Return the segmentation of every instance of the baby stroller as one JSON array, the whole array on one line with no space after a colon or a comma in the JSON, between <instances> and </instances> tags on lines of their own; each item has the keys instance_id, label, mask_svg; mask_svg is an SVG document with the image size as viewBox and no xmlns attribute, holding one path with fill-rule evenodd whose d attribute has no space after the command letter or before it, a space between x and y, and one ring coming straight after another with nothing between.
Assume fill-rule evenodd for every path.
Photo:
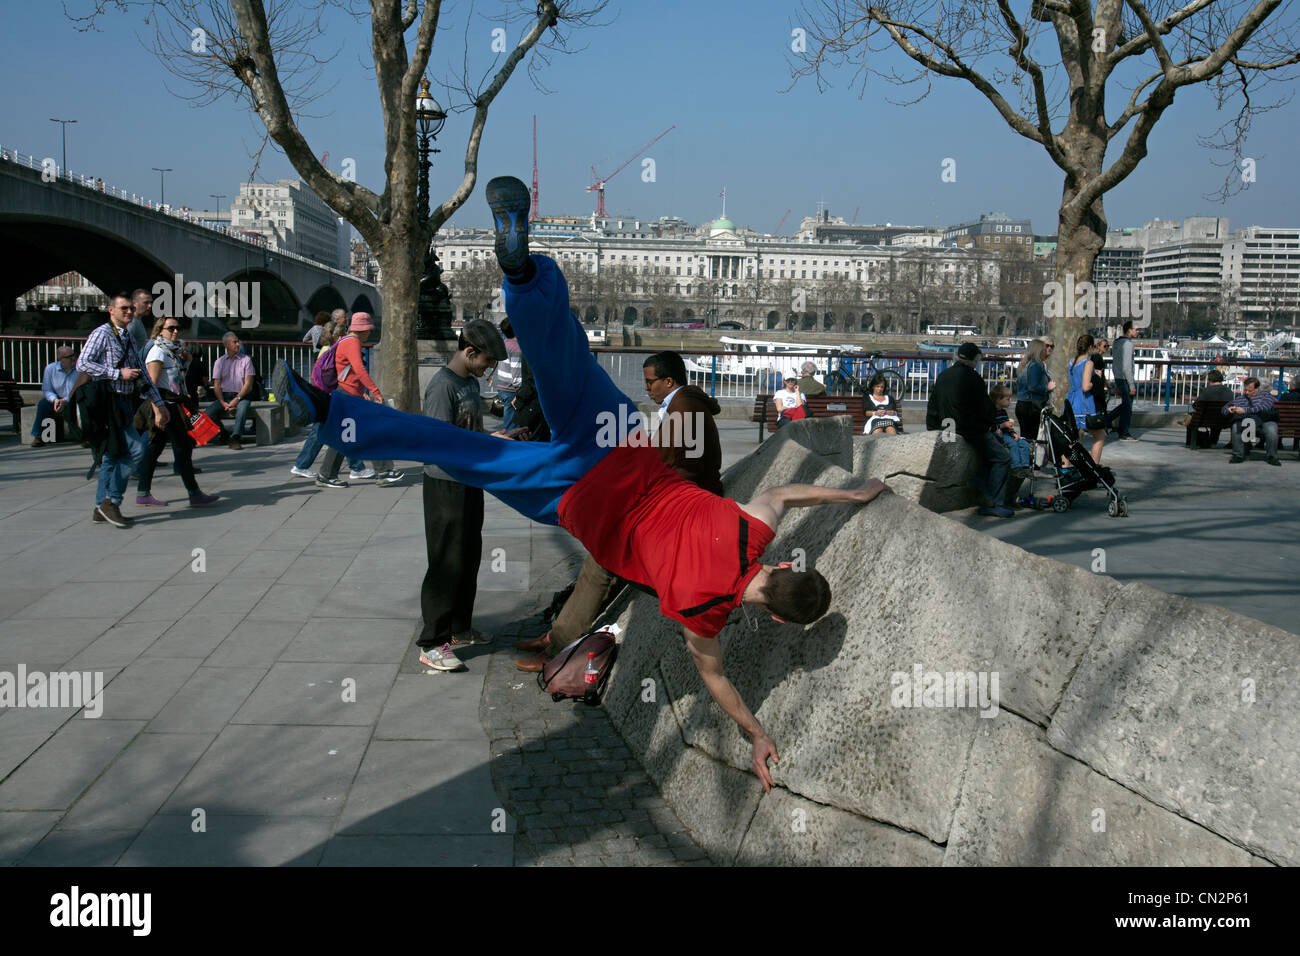
<instances>
[{"instance_id":1,"label":"baby stroller","mask_svg":"<svg viewBox=\"0 0 1300 956\"><path fill-rule=\"evenodd\" d=\"M1128 517L1127 500L1118 493L1114 474L1110 468L1095 464L1089 452L1078 442L1078 431L1071 406L1067 401L1060 416L1054 415L1049 408L1043 409L1039 443L1045 449L1046 459L1054 466L1056 493L1044 498L1034 494L1034 481L1047 479L1032 478L1027 502L1038 508L1049 508L1058 513L1066 512L1081 493L1102 486L1110 497L1106 513L1111 517ZM1059 463L1062 457L1071 462L1068 469L1061 468Z\"/></svg>"}]
</instances>

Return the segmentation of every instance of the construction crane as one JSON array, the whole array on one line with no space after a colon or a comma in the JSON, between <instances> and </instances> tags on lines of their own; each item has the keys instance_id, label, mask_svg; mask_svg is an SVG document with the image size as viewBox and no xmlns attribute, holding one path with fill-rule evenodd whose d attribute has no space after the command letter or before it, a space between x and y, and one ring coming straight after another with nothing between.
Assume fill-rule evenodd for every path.
<instances>
[{"instance_id":1,"label":"construction crane","mask_svg":"<svg viewBox=\"0 0 1300 956\"><path fill-rule=\"evenodd\" d=\"M329 151L325 151L321 158L321 165L328 170Z\"/></svg>"},{"instance_id":2,"label":"construction crane","mask_svg":"<svg viewBox=\"0 0 1300 956\"><path fill-rule=\"evenodd\" d=\"M605 204L605 185L628 165L674 128L674 124L647 143L629 158L610 175L602 178L595 169L594 165L590 166L593 178L593 184L586 187L586 191L597 191L598 201L596 212L597 217L604 218L607 214Z\"/></svg>"},{"instance_id":3,"label":"construction crane","mask_svg":"<svg viewBox=\"0 0 1300 956\"><path fill-rule=\"evenodd\" d=\"M779 236L781 227L782 227L791 209L789 207L782 216L778 224L773 233L774 236Z\"/></svg>"},{"instance_id":4,"label":"construction crane","mask_svg":"<svg viewBox=\"0 0 1300 956\"><path fill-rule=\"evenodd\" d=\"M538 176L537 153L536 114L533 114L533 169L531 193L531 199L530 218L535 220L539 215L539 185Z\"/></svg>"},{"instance_id":5,"label":"construction crane","mask_svg":"<svg viewBox=\"0 0 1300 956\"><path fill-rule=\"evenodd\" d=\"M856 208L851 221L851 224L856 224L856 220L858 216L860 210L860 206Z\"/></svg>"}]
</instances>

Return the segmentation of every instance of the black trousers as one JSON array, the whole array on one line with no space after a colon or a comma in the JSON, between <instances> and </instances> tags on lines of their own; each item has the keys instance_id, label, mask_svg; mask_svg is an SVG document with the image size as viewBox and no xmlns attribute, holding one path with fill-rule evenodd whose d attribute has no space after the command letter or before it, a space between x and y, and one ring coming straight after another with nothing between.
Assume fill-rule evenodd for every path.
<instances>
[{"instance_id":1,"label":"black trousers","mask_svg":"<svg viewBox=\"0 0 1300 956\"><path fill-rule=\"evenodd\" d=\"M154 429L143 461L140 467L137 489L139 495L149 495L157 463L165 446L170 440L175 458L176 471L180 474L184 485L190 495L199 494L199 488L193 468L192 455L194 445L182 420L182 411L176 403L168 402L166 406L169 416L168 423L162 430Z\"/></svg>"},{"instance_id":2,"label":"black trousers","mask_svg":"<svg viewBox=\"0 0 1300 956\"><path fill-rule=\"evenodd\" d=\"M420 594L423 627L417 644L425 650L446 644L453 635L470 630L482 549L482 528L484 516L483 490L444 479L436 479L423 475L423 507L426 538L427 568Z\"/></svg>"}]
</instances>

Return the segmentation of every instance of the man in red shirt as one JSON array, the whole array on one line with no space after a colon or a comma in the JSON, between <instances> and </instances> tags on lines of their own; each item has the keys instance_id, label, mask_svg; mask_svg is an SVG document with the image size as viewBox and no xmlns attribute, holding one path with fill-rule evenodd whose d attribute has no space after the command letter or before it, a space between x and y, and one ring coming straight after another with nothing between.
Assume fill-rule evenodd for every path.
<instances>
[{"instance_id":1,"label":"man in red shirt","mask_svg":"<svg viewBox=\"0 0 1300 956\"><path fill-rule=\"evenodd\" d=\"M517 179L495 179L487 187L497 226L497 256L508 279L504 285L506 307L523 353L534 368L542 410L554 433L549 443L516 442L465 430L432 418L407 414L338 392L326 396L280 363L274 384L296 422L320 421L323 443L349 453L436 464L456 481L482 488L532 520L563 526L578 538L598 564L614 574L654 589L664 615L682 624L690 652L711 695L751 739L753 768L766 790L772 786L767 759L779 760L774 744L726 677L716 637L741 603L757 605L779 622L811 623L826 613L830 603L830 586L817 570L760 563L786 508L829 503L867 503L888 489L878 480L854 490L795 484L772 489L741 505L682 480L661 459L640 423L636 405L617 389L589 351L585 332L569 311L568 288L556 263L545 256L528 257L526 232L529 192Z\"/></svg>"}]
</instances>

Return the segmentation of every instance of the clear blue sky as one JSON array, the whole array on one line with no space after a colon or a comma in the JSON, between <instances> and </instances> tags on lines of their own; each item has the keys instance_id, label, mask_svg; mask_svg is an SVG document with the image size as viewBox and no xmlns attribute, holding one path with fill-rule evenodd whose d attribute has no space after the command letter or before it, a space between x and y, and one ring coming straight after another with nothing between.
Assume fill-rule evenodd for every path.
<instances>
[{"instance_id":1,"label":"clear blue sky","mask_svg":"<svg viewBox=\"0 0 1300 956\"><path fill-rule=\"evenodd\" d=\"M606 174L667 126L678 126L647 153L657 164L657 181L642 182L640 161L630 164L607 188L609 211L651 218L670 213L697 223L718 215L718 192L726 186L728 217L760 231L772 231L788 206L785 233L823 199L832 213L864 223L951 224L994 210L1032 219L1036 233L1053 233L1063 178L1040 148L1011 132L982 97L962 82L936 77L930 98L906 108L889 104L901 91L873 78L861 96L846 71L831 76L836 86L821 94L807 79L785 94L795 4L771 0L641 4L615 1L606 13L611 24L576 35L577 53L554 57L543 78L551 93L543 94L518 70L491 111L482 147L476 193L453 221L459 226L488 224L481 184L495 174L531 175L531 116L538 116L542 211L551 214L588 214L594 207L589 165ZM67 138L69 167L156 199L159 177L150 167L174 167L165 184L169 203L211 208L211 193L233 194L250 173L261 122L230 98L199 110L167 90L182 88L139 41L153 35L140 10L106 15L98 33L78 33L56 2L22 4L6 0L0 46L9 90L0 109L0 142L38 156L60 157L59 126L48 117L76 118ZM1246 153L1258 160L1256 184L1224 205L1204 198L1223 180L1216 155L1195 141L1224 122L1207 90L1183 90L1152 136L1149 155L1131 178L1106 198L1111 228L1194 215L1228 216L1232 225L1300 225L1295 159L1300 153L1299 107L1292 105L1258 118ZM322 53L334 53L322 84L336 84L302 124L309 141L336 171L344 157L355 159L358 179L378 190L384 164L374 75L367 69L368 26L332 13ZM494 4L480 2L465 32L469 3L448 4L430 71L438 98L448 102L437 82L460 68L467 36L472 66L490 67ZM470 114L451 115L439 141L432 186L435 199L445 196L459 178ZM264 155L258 179L297 176L273 144ZM944 157L957 160L957 183L939 181ZM74 14L88 10L92 0L64 0Z\"/></svg>"}]
</instances>

